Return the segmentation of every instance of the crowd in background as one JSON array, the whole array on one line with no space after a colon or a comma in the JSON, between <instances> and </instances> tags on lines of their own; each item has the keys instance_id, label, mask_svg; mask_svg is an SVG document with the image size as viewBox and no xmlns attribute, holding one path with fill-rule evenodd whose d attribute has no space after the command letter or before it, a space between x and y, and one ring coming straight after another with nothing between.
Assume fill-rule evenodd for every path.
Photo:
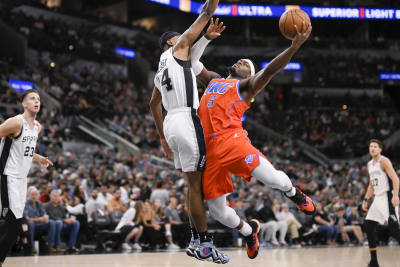
<instances>
[{"instance_id":1,"label":"crowd in background","mask_svg":"<svg viewBox=\"0 0 400 267\"><path fill-rule=\"evenodd\" d=\"M55 68L49 67L49 60L42 56L38 65L27 64L24 68L14 66L10 61L0 59L0 75L2 82L14 77L30 80L60 102L61 110L49 110L44 102L38 118L44 128L37 150L54 161L54 167L44 170L35 164L29 175L28 199L24 213L26 227L21 236L20 245L31 254L36 239L52 253L77 253L83 244L94 243L101 250L108 241L116 248L131 250L186 247L188 240L188 215L184 200L187 189L182 173L154 158L164 157L148 109L150 91L146 88L138 88L117 70L95 63L78 67L67 61L58 60ZM229 195L227 204L234 208L243 219L258 218L262 224L260 238L263 246L278 246L318 244L362 244L365 240L361 227L364 214L359 207L369 181L364 162L341 162L329 167L323 167L307 161L301 157L301 150L291 139L297 137L329 155L352 157L367 154L366 144L370 137L386 138L399 128L399 121L395 114L384 110L370 111L323 109L325 97L296 99L292 103L310 101L313 108L288 108L284 113L274 109L271 98L266 97L249 112L249 116L282 134L287 139L280 141L256 138L254 142L276 167L286 172L293 182L318 203L318 214L313 217L304 216L280 193L253 182L249 184L239 177L232 177L236 191ZM93 53L95 59L115 61L112 49L115 45L133 46L156 68L155 43L150 46L142 39L128 40L112 35L97 32L83 25L73 28L57 20L33 19L23 14L9 14L14 27L28 38L29 46L42 52L71 53L81 57ZM304 84L312 86L349 86L362 87L379 84L377 73L381 70L398 70L392 58L341 57L325 55L317 62L311 58L304 58ZM107 128L134 143L142 150L142 154L126 156L115 150L99 145L92 151L81 154L68 150L66 143L80 141L81 136L68 119L76 115L84 115L101 123ZM240 237L237 231L228 230L209 218L210 229L225 229L231 238L216 238L216 242L228 241L226 245L240 246ZM19 95L12 89L1 83L0 103L17 104ZM0 122L20 112L15 106L0 106ZM227 60L221 57L212 60L216 70L221 70ZM400 165L394 161L394 168L400 173Z\"/></svg>"},{"instance_id":2,"label":"crowd in background","mask_svg":"<svg viewBox=\"0 0 400 267\"><path fill-rule=\"evenodd\" d=\"M64 117L58 115L46 117L47 111L43 109L40 118L45 130L38 148L42 154L47 155L54 161L54 167L44 171L35 164L29 175L29 192L25 215L28 231L24 246L29 247L36 240L46 243L51 253L77 253L81 245L94 242L100 250L107 242L112 242L112 248L122 248L126 250L165 248L173 249L186 246L188 239L188 218L184 198L187 188L182 174L171 166L162 164L151 156L163 157L160 149L143 148L143 154L139 156L125 156L117 151L100 146L88 155L77 155L63 148L64 143L76 139L75 134L67 134L69 128L63 128L57 122ZM261 239L262 245L270 247L293 245L297 246L323 244L334 246L339 242L343 244L361 244L364 240L361 227L363 214L359 207L369 180L366 174L365 164L360 162L336 164L329 168L298 161L299 148L287 141L281 143L269 141L259 148L271 159L277 168L286 172L293 182L313 198L322 207L314 218L303 215L280 193L256 183L249 184L239 177L232 177L236 190L228 198L228 204L234 208L242 218L258 218L262 224ZM225 229L231 237L225 246L238 245L240 237L236 231L230 231L209 218L208 222L211 229L220 228ZM8 114L2 114L4 119L15 114L12 109ZM88 164L82 164L81 157L90 158ZM400 173L399 165L395 162L394 167ZM219 236L219 240L227 240Z\"/></svg>"}]
</instances>

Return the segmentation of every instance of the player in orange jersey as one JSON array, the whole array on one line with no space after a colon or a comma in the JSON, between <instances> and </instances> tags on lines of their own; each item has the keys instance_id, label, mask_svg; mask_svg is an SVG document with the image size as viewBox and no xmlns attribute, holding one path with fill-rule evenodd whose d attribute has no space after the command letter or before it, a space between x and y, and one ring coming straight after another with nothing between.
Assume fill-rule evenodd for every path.
<instances>
[{"instance_id":1,"label":"player in orange jersey","mask_svg":"<svg viewBox=\"0 0 400 267\"><path fill-rule=\"evenodd\" d=\"M240 219L233 209L226 205L226 194L233 192L234 190L230 176L231 173L242 177L249 181L253 176L259 181L275 189L279 189L305 213L310 215L315 213L315 205L309 197L293 186L288 176L283 172L275 169L272 165L259 150L252 146L246 132L242 127L241 119L244 113L250 106L252 99L268 84L271 79L285 67L304 42L308 39L312 29L310 24L306 31L298 32L290 47L274 58L270 64L262 70L256 73L252 61L248 59L241 59L228 69L230 74L226 79L216 73L206 70L200 62L193 62L193 59L199 59L207 44L208 40L200 39L192 49L192 62L193 68L203 68L197 78L201 80L204 84L208 84L200 103L199 114L203 126L206 142L206 152L207 162L205 171L203 175L203 192L212 216L221 223L229 227L238 229L246 238L246 244L248 256L253 259L257 256L259 246L257 236L260 227L258 221L253 220L248 223ZM302 29L306 29L304 21Z\"/></svg>"}]
</instances>

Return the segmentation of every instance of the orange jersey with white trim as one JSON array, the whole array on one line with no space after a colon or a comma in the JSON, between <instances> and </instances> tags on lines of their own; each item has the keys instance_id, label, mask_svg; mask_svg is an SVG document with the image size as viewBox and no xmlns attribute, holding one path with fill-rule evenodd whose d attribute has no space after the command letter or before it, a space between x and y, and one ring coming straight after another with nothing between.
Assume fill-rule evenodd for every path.
<instances>
[{"instance_id":1,"label":"orange jersey with white trim","mask_svg":"<svg viewBox=\"0 0 400 267\"><path fill-rule=\"evenodd\" d=\"M245 111L250 107L240 95L239 86L240 80L234 79L224 79L218 78L210 81L201 99L198 114L201 120L206 140L211 136L223 132L228 129L238 128L242 128L242 117Z\"/></svg>"}]
</instances>

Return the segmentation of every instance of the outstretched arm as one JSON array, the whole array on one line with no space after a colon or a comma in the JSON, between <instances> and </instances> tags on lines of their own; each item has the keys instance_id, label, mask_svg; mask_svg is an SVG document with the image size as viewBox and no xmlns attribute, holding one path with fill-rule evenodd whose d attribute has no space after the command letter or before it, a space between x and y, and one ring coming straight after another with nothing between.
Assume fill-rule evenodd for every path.
<instances>
[{"instance_id":1,"label":"outstretched arm","mask_svg":"<svg viewBox=\"0 0 400 267\"><path fill-rule=\"evenodd\" d=\"M297 34L295 38L292 42L292 45L272 60L270 64L262 70L255 75L251 77L246 80L242 80L240 84L240 89L244 91L242 95L247 103L250 104L252 99L269 83L271 79L285 67L290 61L293 56L298 50L301 46L308 38L310 34L312 29L310 24L307 29L302 32L299 32L296 27ZM304 20L302 29L306 29Z\"/></svg>"},{"instance_id":2,"label":"outstretched arm","mask_svg":"<svg viewBox=\"0 0 400 267\"><path fill-rule=\"evenodd\" d=\"M213 78L222 77L217 73L207 70L201 62L199 61L205 50L205 49L211 40L218 38L221 34L226 28L226 26L224 26L222 21L220 22L218 17L215 21L211 18L210 24L204 36L197 41L191 48L191 59L192 67L197 79L206 86Z\"/></svg>"},{"instance_id":3,"label":"outstretched arm","mask_svg":"<svg viewBox=\"0 0 400 267\"><path fill-rule=\"evenodd\" d=\"M173 55L177 58L181 60L188 60L190 57L190 48L194 42L198 37L213 15L218 5L219 0L207 0L202 9L199 16L196 20L179 38L177 42L173 48Z\"/></svg>"}]
</instances>

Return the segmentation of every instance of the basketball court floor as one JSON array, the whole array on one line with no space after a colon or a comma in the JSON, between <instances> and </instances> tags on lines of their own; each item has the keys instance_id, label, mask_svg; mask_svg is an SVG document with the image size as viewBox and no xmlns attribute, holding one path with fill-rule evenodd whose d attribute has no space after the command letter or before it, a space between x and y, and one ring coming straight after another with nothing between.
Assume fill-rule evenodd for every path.
<instances>
[{"instance_id":1,"label":"basketball court floor","mask_svg":"<svg viewBox=\"0 0 400 267\"><path fill-rule=\"evenodd\" d=\"M248 259L245 250L225 250L232 259L226 266L237 267L366 267L369 259L368 247L344 247L342 248L311 248L289 249L269 249L261 250L257 258L253 260ZM102 254L55 256L8 257L3 267L114 267L186 267L217 266L216 264L207 262L202 262L189 257L185 253L181 252L134 253L116 254ZM378 247L378 255L381 267L400 267L400 246L395 247Z\"/></svg>"}]
</instances>

